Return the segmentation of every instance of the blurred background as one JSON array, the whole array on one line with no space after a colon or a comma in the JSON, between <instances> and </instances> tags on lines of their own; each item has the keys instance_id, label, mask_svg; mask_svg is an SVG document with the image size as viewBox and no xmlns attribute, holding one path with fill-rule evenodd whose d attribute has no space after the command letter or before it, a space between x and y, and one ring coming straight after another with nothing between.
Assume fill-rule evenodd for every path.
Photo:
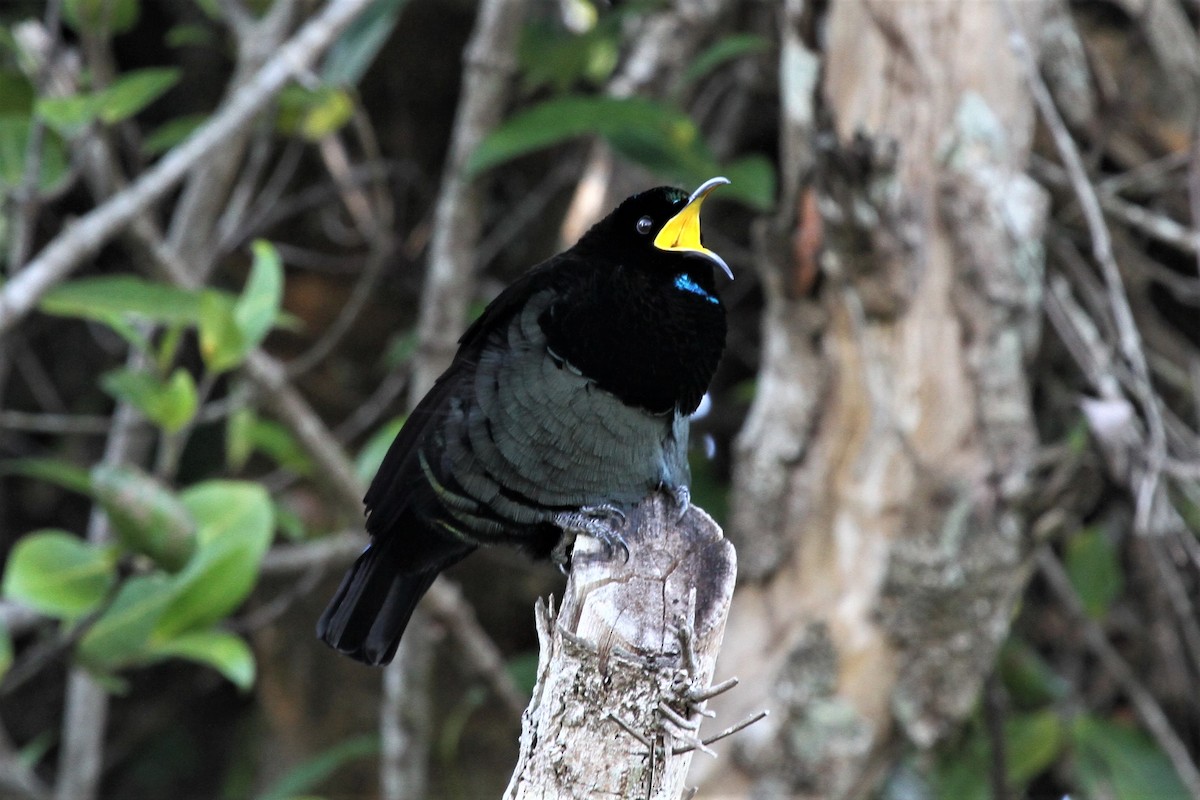
<instances>
[{"instance_id":1,"label":"blurred background","mask_svg":"<svg viewBox=\"0 0 1200 800\"><path fill-rule=\"evenodd\" d=\"M0 796L27 798L468 798L500 796L515 763L520 717L537 665L532 603L564 586L557 569L505 551L483 552L450 571L426 601L393 666L375 671L337 656L314 639L315 619L363 543L360 495L409 408L447 363L459 333L502 287L576 238L627 194L665 182L691 189L714 174L732 179L705 204L704 241L731 265L729 347L693 430L693 501L713 515L739 550L739 583L717 673L743 683L714 703L713 732L763 708L772 714L693 762L698 797L1058 798L1200 798L1200 110L1200 6L1190 0L647 0L5 0L0 6L0 550L5 558L0 609Z\"/></svg>"}]
</instances>

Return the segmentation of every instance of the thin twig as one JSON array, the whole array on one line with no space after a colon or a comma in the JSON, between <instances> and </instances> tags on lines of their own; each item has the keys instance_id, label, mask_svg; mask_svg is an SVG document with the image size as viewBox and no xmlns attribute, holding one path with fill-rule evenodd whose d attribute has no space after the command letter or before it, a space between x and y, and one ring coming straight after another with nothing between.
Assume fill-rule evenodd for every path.
<instances>
[{"instance_id":1,"label":"thin twig","mask_svg":"<svg viewBox=\"0 0 1200 800\"><path fill-rule=\"evenodd\" d=\"M1092 253L1104 279L1112 318L1117 329L1120 351L1136 378L1134 389L1149 429L1150 439L1146 463L1136 490L1135 529L1144 532L1150 530L1154 503L1158 493L1162 464L1166 457L1166 437L1157 394L1154 390L1141 340L1113 251L1111 238L1097 193L1088 176L1081 154L1068 129L1039 70L1031 48L1016 22L1009 0L1000 0L1008 23L1010 44L1025 72L1032 96L1050 132L1082 211L1091 237Z\"/></svg>"},{"instance_id":2,"label":"thin twig","mask_svg":"<svg viewBox=\"0 0 1200 800\"><path fill-rule=\"evenodd\" d=\"M714 736L702 740L701 744L707 746L735 734L766 717L769 716L769 710L764 709L729 727ZM672 755L676 755L688 752L695 748L691 746L687 746L681 749L672 749Z\"/></svg>"},{"instance_id":3,"label":"thin twig","mask_svg":"<svg viewBox=\"0 0 1200 800\"><path fill-rule=\"evenodd\" d=\"M37 433L104 435L110 430L111 420L108 416L98 415L77 415L53 413L42 413L0 409L0 429L15 430Z\"/></svg>"}]
</instances>

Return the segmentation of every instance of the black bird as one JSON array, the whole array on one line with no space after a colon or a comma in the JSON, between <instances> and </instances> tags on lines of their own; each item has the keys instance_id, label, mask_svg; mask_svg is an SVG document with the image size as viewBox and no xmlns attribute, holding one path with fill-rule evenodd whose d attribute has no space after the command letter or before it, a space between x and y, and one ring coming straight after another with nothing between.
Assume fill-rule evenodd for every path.
<instances>
[{"instance_id":1,"label":"black bird","mask_svg":"<svg viewBox=\"0 0 1200 800\"><path fill-rule=\"evenodd\" d=\"M439 573L483 545L506 543L564 564L568 546L580 532L600 538L608 551L625 545L616 529L627 511L657 488L667 491L686 509L690 476L686 454L690 414L697 408L716 369L726 338L725 312L716 292L714 266L733 276L725 262L701 243L699 213L704 198L727 179L714 177L691 194L664 186L632 196L590 230L573 247L533 268L499 295L463 335L454 361L414 410L392 444L364 499L371 543L351 567L317 625L318 636L330 646L364 663L389 663L416 604Z\"/></svg>"}]
</instances>

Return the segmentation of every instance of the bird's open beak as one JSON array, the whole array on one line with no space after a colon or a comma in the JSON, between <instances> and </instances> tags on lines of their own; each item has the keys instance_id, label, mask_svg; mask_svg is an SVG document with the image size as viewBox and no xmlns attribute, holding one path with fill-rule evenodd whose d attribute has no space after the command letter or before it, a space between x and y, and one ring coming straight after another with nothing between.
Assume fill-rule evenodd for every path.
<instances>
[{"instance_id":1,"label":"bird's open beak","mask_svg":"<svg viewBox=\"0 0 1200 800\"><path fill-rule=\"evenodd\" d=\"M705 182L693 192L684 208L680 211L665 224L655 238L654 246L667 251L693 253L707 258L716 264L732 281L733 277L731 269L721 257L701 244L700 217L701 205L707 195L718 186L731 183L728 179L721 177L714 177Z\"/></svg>"}]
</instances>

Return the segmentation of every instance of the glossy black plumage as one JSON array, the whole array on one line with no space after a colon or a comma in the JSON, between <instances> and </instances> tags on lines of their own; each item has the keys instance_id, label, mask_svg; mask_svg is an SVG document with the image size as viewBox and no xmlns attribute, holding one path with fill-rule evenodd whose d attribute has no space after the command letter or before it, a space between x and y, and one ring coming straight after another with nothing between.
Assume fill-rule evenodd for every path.
<instances>
[{"instance_id":1,"label":"glossy black plumage","mask_svg":"<svg viewBox=\"0 0 1200 800\"><path fill-rule=\"evenodd\" d=\"M716 368L726 337L725 313L716 293L714 268L725 263L700 244L698 210L704 196L724 179L713 179L691 196L665 186L630 197L568 250L535 267L498 296L463 336L452 364L414 410L393 443L365 497L370 545L353 565L318 623L318 637L341 652L371 665L390 661L415 605L438 574L482 545L509 543L540 557L549 556L567 529L572 533L601 531L615 511L628 510L657 487L686 497L688 416L696 409Z\"/></svg>"}]
</instances>

